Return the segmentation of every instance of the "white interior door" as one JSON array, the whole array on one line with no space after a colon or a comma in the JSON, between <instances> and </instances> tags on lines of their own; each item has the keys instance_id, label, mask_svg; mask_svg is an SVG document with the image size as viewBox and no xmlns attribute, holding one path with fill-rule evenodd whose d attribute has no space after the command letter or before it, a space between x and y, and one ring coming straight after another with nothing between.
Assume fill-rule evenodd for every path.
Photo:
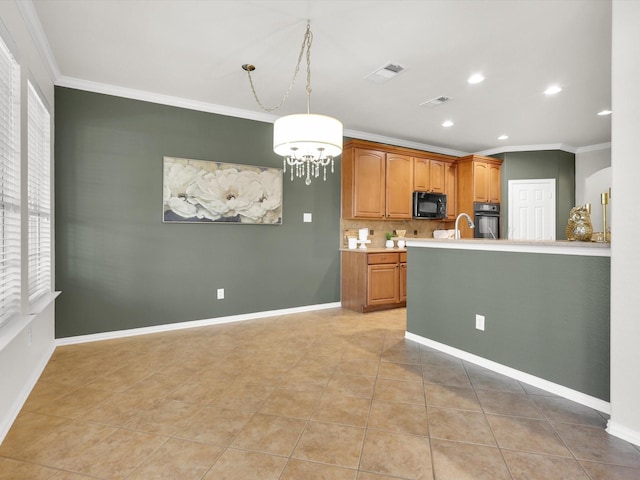
<instances>
[{"instance_id":1,"label":"white interior door","mask_svg":"<svg viewBox=\"0 0 640 480\"><path fill-rule=\"evenodd\" d=\"M555 179L537 179L535 180L509 180L508 184L509 196L509 227L508 238L516 240L556 240L556 218Z\"/></svg>"}]
</instances>

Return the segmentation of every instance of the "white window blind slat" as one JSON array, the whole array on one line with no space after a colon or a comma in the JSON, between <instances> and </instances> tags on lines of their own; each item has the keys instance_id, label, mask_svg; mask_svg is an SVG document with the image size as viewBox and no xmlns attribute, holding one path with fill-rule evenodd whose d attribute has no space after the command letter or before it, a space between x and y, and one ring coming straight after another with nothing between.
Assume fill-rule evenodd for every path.
<instances>
[{"instance_id":1,"label":"white window blind slat","mask_svg":"<svg viewBox=\"0 0 640 480\"><path fill-rule=\"evenodd\" d=\"M27 199L28 221L28 281L29 303L31 304L42 296L51 292L51 232L50 223L51 219L50 196L50 115L33 85L29 81L28 90L28 117L27 121L28 151Z\"/></svg>"},{"instance_id":2,"label":"white window blind slat","mask_svg":"<svg viewBox=\"0 0 640 480\"><path fill-rule=\"evenodd\" d=\"M20 312L20 165L19 144L20 78L19 65L1 38L0 41L0 239L0 327Z\"/></svg>"}]
</instances>

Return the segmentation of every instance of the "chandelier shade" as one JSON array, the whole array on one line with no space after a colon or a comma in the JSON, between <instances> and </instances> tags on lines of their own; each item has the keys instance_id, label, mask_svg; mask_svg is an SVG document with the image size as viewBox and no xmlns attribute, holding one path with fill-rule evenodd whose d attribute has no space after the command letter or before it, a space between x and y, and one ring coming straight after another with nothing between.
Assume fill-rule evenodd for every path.
<instances>
[{"instance_id":1,"label":"chandelier shade","mask_svg":"<svg viewBox=\"0 0 640 480\"><path fill-rule=\"evenodd\" d=\"M335 157L341 155L343 140L343 127L341 121L328 116L316 114L295 114L279 118L274 124L273 141L273 150L278 156L291 157L302 160L308 158L315 160L319 160L329 157Z\"/></svg>"}]
</instances>

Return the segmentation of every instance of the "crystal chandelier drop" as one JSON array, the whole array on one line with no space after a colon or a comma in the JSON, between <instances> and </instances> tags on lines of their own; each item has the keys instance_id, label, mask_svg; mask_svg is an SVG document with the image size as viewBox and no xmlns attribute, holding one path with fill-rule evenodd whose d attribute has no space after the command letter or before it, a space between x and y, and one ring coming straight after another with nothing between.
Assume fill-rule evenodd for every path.
<instances>
[{"instance_id":1,"label":"crystal chandelier drop","mask_svg":"<svg viewBox=\"0 0 640 480\"><path fill-rule=\"evenodd\" d=\"M331 165L331 172L334 173L334 158L341 154L343 137L343 127L341 122L334 118L328 116L310 113L311 78L310 54L313 37L309 23L307 27L293 77L281 101L276 107L266 109L258 98L250 72L255 71L255 66L248 64L241 65L247 73L255 100L262 109L269 112L275 110L281 106L287 98L292 88L299 70L303 56L306 50L307 74L306 90L307 94L307 113L288 115L280 118L274 122L273 148L274 152L283 157L283 164L285 174L289 165L291 180L295 177L305 177L305 185L310 185L312 177L318 177L322 167L323 173L323 178L326 182L327 167Z\"/></svg>"}]
</instances>

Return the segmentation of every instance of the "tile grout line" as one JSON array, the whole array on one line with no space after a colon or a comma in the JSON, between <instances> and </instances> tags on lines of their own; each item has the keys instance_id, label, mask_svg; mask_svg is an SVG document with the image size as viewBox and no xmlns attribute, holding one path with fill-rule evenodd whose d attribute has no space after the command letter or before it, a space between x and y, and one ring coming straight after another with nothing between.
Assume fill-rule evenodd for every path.
<instances>
[{"instance_id":1,"label":"tile grout line","mask_svg":"<svg viewBox=\"0 0 640 480\"><path fill-rule=\"evenodd\" d=\"M511 479L513 480L513 474L512 469L506 459L504 455L503 448L501 447L495 434L495 432L491 424L487 418L487 413L484 406L480 400L477 391L469 374L469 371L463 360L462 365L470 384L477 402L481 410L485 421L493 437L494 442L497 449Z\"/></svg>"}]
</instances>

